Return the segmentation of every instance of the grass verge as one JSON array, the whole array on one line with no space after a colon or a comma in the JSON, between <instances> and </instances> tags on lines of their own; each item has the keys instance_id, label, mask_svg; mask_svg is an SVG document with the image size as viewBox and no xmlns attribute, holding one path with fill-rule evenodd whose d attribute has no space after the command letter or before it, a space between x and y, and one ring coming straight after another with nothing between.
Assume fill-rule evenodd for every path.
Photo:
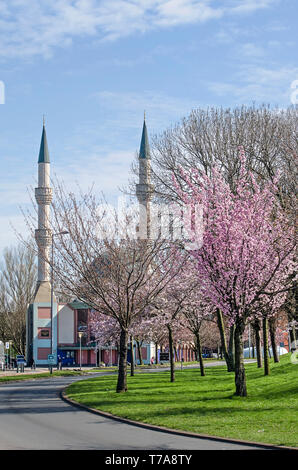
<instances>
[{"instance_id":1,"label":"grass verge","mask_svg":"<svg viewBox=\"0 0 298 470\"><path fill-rule=\"evenodd\" d=\"M61 376L65 377L70 376L77 376L84 375L84 372L78 371L53 371L53 373L48 372L32 374L22 374L10 376L6 376L0 377L0 384L14 381L18 381L36 379L54 377Z\"/></svg>"},{"instance_id":2,"label":"grass verge","mask_svg":"<svg viewBox=\"0 0 298 470\"><path fill-rule=\"evenodd\" d=\"M169 372L140 373L132 377L128 376L128 392L121 394L115 394L117 376L105 376L74 383L68 387L66 392L68 397L87 406L108 412L114 415L164 427L209 435L280 445L298 447L297 411L298 403L298 365L290 363L290 355L284 355L278 365L271 362L271 375L265 377L262 369L257 369L256 364L246 364L248 397L242 398L234 396L234 373L226 373L226 368L222 366L206 368L206 376L201 378L199 369L176 370L176 382L169 383Z\"/></svg>"}]
</instances>

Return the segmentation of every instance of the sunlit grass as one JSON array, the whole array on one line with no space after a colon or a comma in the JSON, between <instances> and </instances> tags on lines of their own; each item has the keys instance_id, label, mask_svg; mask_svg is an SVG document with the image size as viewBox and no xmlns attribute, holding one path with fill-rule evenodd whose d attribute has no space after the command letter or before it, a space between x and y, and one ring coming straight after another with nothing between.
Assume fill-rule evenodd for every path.
<instances>
[{"instance_id":1,"label":"sunlit grass","mask_svg":"<svg viewBox=\"0 0 298 470\"><path fill-rule=\"evenodd\" d=\"M70 376L76 376L83 375L84 373L80 371L72 371L67 370L63 371L55 371L51 374L48 372L28 374L24 373L20 373L16 375L8 376L0 376L0 383L5 383L13 381L17 381L33 379L45 378L61 376L65 377Z\"/></svg>"},{"instance_id":2,"label":"sunlit grass","mask_svg":"<svg viewBox=\"0 0 298 470\"><path fill-rule=\"evenodd\" d=\"M290 355L281 357L281 363L277 364L271 363L271 376L264 377L263 369L257 369L256 364L246 364L248 398L235 397L234 374L226 372L226 368L222 366L206 368L206 376L201 378L199 369L176 370L176 382L170 383L169 372L140 373L132 377L128 376L128 392L121 394L115 393L116 383L116 376L105 376L74 383L67 390L67 396L90 407L99 409L122 417L175 429L185 430L198 433L289 446L298 446L297 414L298 402L298 365L290 363Z\"/></svg>"}]
</instances>

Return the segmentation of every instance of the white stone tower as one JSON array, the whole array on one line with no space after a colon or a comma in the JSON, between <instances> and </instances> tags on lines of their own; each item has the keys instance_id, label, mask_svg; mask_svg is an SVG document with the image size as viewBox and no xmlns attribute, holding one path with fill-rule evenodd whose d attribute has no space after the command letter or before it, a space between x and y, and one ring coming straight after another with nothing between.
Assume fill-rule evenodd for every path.
<instances>
[{"instance_id":1,"label":"white stone tower","mask_svg":"<svg viewBox=\"0 0 298 470\"><path fill-rule=\"evenodd\" d=\"M35 237L38 248L38 273L37 284L33 303L28 306L26 326L27 360L29 364L34 360L36 365L48 365L48 354L53 354L55 360L57 356L58 326L58 306L56 298L51 289L50 270L49 264L52 239L52 232L50 228L50 210L52 199L52 190L50 186L50 162L45 127L43 123L42 135L38 161L38 186L35 190L35 196L38 207L38 227L35 231Z\"/></svg>"},{"instance_id":2,"label":"white stone tower","mask_svg":"<svg viewBox=\"0 0 298 470\"><path fill-rule=\"evenodd\" d=\"M49 283L50 279L49 268L49 263L48 263L52 238L51 236L50 221L50 207L52 200L52 189L50 186L50 162L46 134L45 125L43 122L43 128L38 163L38 186L35 190L35 196L38 206L38 228L35 232L35 237L38 247L38 283L37 288L43 283Z\"/></svg>"},{"instance_id":3,"label":"white stone tower","mask_svg":"<svg viewBox=\"0 0 298 470\"><path fill-rule=\"evenodd\" d=\"M139 182L136 186L136 193L139 203L139 239L151 239L151 234L150 226L151 224L151 213L150 206L154 188L151 182L151 167L150 150L148 137L146 124L144 115L143 128L139 156Z\"/></svg>"}]
</instances>

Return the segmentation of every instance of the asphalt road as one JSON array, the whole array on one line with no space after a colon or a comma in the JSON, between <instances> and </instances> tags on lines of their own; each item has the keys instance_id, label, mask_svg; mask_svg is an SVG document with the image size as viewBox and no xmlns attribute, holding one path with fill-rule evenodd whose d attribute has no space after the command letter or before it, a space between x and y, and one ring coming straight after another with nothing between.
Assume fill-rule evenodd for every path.
<instances>
[{"instance_id":1,"label":"asphalt road","mask_svg":"<svg viewBox=\"0 0 298 470\"><path fill-rule=\"evenodd\" d=\"M145 429L99 416L76 408L61 400L59 394L63 387L76 380L82 380L82 377L76 378L57 377L48 379L34 380L0 385L0 450L24 449L35 450L68 450L99 449L112 450L145 450L149 449L162 450L191 450L195 449L236 450L256 449L257 447L248 446L241 444L181 436Z\"/></svg>"}]
</instances>

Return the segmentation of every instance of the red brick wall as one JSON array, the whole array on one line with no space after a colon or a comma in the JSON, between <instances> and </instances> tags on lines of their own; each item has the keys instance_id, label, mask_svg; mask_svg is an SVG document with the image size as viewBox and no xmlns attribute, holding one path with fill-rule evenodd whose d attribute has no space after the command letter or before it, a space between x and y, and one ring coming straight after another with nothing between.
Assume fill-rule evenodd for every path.
<instances>
[{"instance_id":1,"label":"red brick wall","mask_svg":"<svg viewBox=\"0 0 298 470\"><path fill-rule=\"evenodd\" d=\"M48 358L48 354L52 353L51 352L51 348L45 348L39 347L37 353L37 359L40 360L47 360Z\"/></svg>"},{"instance_id":2,"label":"red brick wall","mask_svg":"<svg viewBox=\"0 0 298 470\"><path fill-rule=\"evenodd\" d=\"M38 307L38 319L50 319L51 317L51 311L50 307Z\"/></svg>"}]
</instances>

